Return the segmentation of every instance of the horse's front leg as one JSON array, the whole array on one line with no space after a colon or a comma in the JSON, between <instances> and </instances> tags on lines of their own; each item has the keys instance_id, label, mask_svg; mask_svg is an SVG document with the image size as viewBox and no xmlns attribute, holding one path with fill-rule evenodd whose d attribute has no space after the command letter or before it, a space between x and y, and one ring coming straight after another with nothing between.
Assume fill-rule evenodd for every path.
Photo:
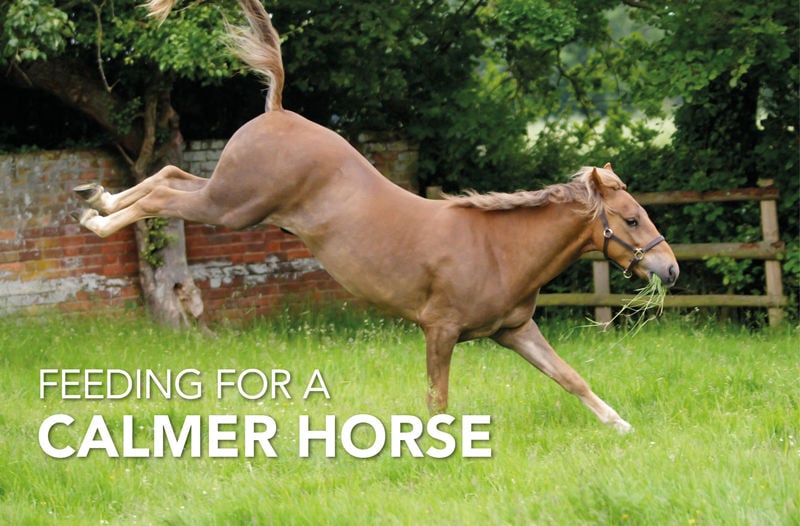
<instances>
[{"instance_id":1,"label":"horse's front leg","mask_svg":"<svg viewBox=\"0 0 800 526\"><path fill-rule=\"evenodd\" d=\"M163 168L153 175L131 188L113 195L106 191L103 186L97 183L84 184L76 187L72 190L90 206L104 214L112 214L130 206L160 186L165 186L176 190L187 191L195 191L201 189L208 183L208 179L195 176L174 166L170 165Z\"/></svg>"},{"instance_id":2,"label":"horse's front leg","mask_svg":"<svg viewBox=\"0 0 800 526\"><path fill-rule=\"evenodd\" d=\"M458 334L457 330L439 327L423 327L426 339L426 349L428 384L427 402L430 413L443 413L448 407L449 374L450 366L453 349L458 339Z\"/></svg>"},{"instance_id":3,"label":"horse's front leg","mask_svg":"<svg viewBox=\"0 0 800 526\"><path fill-rule=\"evenodd\" d=\"M515 351L569 392L575 395L605 424L610 425L621 433L626 433L632 430L631 425L620 417L617 412L595 394L584 379L558 355L544 338L535 322L531 321L516 329L501 331L494 335L493 339L502 345Z\"/></svg>"}]
</instances>

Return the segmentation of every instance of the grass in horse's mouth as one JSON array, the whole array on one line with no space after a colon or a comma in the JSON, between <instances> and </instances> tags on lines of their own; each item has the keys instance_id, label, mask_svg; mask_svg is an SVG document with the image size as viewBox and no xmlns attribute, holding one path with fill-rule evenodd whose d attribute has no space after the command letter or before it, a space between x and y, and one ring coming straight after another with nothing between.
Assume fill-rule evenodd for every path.
<instances>
[{"instance_id":1,"label":"grass in horse's mouth","mask_svg":"<svg viewBox=\"0 0 800 526\"><path fill-rule=\"evenodd\" d=\"M659 317L662 313L667 290L658 275L653 274L647 285L637 290L637 294L625 302L617 313L607 322L599 322L590 320L594 326L600 326L605 330L617 321L624 321L629 328L629 334L635 334L648 322Z\"/></svg>"}]
</instances>

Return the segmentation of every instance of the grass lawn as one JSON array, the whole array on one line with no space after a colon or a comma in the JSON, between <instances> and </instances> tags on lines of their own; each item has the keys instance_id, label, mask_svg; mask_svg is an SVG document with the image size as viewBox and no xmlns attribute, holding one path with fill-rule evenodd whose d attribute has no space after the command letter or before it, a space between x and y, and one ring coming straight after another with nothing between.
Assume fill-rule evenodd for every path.
<instances>
[{"instance_id":1,"label":"grass lawn","mask_svg":"<svg viewBox=\"0 0 800 526\"><path fill-rule=\"evenodd\" d=\"M447 458L413 457L407 443L396 457L390 451L392 415L413 415L427 423L424 342L417 328L373 317L332 321L307 314L264 322L245 329L221 328L215 340L195 333L171 333L134 319L63 320L0 320L0 524L167 524L171 525L330 524L625 524L800 525L800 338L796 329L756 332L735 328L694 327L677 318L650 324L632 338L562 323L541 326L557 350L637 431L624 437L599 423L579 402L511 352L485 341L458 345L451 370L450 409L456 424L437 428L448 432L458 446ZM198 370L178 384L187 399L171 384L170 400L155 391L149 399L134 393L115 399L63 399L60 386L48 387L40 399L40 371L45 369L151 370L163 379L167 371ZM153 456L156 416L167 415L177 431L188 415L201 415L203 437L200 454ZM244 415L269 415L278 427L270 442L278 456L269 458L258 445L252 458L245 457ZM301 458L299 419L308 414L313 430L324 427L326 414L337 416L336 457L327 457L323 440L312 440L308 457ZM353 428L351 448L343 446L342 427L349 418L362 414L375 416L386 424L386 443L379 454L361 460L348 452L368 450L377 433L366 423ZM264 371L271 389L273 369L285 389L257 397L263 384L256 372L247 373L241 387L252 399L239 395L233 374L221 400L216 397L216 373L221 369ZM490 434L473 445L491 451L491 458L464 458L463 415L490 415L492 423L475 427ZM238 423L223 425L220 447L239 456L227 459L209 451L209 415L235 415ZM69 414L75 423L54 425L48 436L54 448L74 454L61 459L46 455L39 441L40 427L49 416ZM99 414L120 456L112 458L101 431L90 433L88 449L79 455L84 436ZM443 441L426 433L417 441L422 452L443 447ZM134 459L124 451L125 434L144 456ZM111 391L119 395L126 384L117 376ZM65 387L68 397L84 392L80 385ZM194 397L192 379L202 383L202 395ZM101 385L88 387L90 396L105 393ZM302 399L310 381L315 390Z\"/></svg>"}]
</instances>

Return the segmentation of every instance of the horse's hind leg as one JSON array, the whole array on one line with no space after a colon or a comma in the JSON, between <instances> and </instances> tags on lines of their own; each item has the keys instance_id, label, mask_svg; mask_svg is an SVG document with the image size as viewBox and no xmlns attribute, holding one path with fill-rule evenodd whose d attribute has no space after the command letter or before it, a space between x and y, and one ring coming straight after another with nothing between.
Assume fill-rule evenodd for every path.
<instances>
[{"instance_id":1,"label":"horse's hind leg","mask_svg":"<svg viewBox=\"0 0 800 526\"><path fill-rule=\"evenodd\" d=\"M187 191L193 191L201 189L208 183L208 179L195 176L172 165L165 167L132 188L116 194L109 194L100 184L94 183L78 186L73 189L87 204L105 214L111 214L129 206L149 193L159 186L166 186L173 189Z\"/></svg>"},{"instance_id":2,"label":"horse's hind leg","mask_svg":"<svg viewBox=\"0 0 800 526\"><path fill-rule=\"evenodd\" d=\"M559 357L542 335L537 325L531 320L520 328L501 331L494 335L493 339L502 345L515 351L569 392L575 395L604 423L612 426L621 433L626 433L632 430L631 425L620 417L616 411L594 394L585 380L571 367Z\"/></svg>"},{"instance_id":3,"label":"horse's hind leg","mask_svg":"<svg viewBox=\"0 0 800 526\"><path fill-rule=\"evenodd\" d=\"M99 236L106 237L139 220L154 217L171 217L183 219L187 221L211 224L221 224L220 219L225 211L211 201L208 197L205 185L196 191L183 191L163 185L157 187L142 197L134 201L130 205L103 217L94 209L85 209L80 218L80 223Z\"/></svg>"}]
</instances>

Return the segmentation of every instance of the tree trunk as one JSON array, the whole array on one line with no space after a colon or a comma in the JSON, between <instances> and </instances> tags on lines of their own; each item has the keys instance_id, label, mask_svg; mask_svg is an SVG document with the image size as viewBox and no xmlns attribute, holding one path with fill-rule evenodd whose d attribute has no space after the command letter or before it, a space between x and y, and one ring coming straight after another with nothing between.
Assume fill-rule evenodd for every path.
<instances>
[{"instance_id":1,"label":"tree trunk","mask_svg":"<svg viewBox=\"0 0 800 526\"><path fill-rule=\"evenodd\" d=\"M140 280L147 310L153 319L161 324L176 328L189 327L197 323L205 330L205 325L201 318L204 308L200 290L195 284L188 267L185 245L184 224L181 219L169 219L164 226L159 227L168 240L167 245L159 251L159 260L164 263L155 266L143 255L148 253L147 249L150 236L150 229L146 221L139 221L135 227L137 244L139 248L139 258Z\"/></svg>"},{"instance_id":2,"label":"tree trunk","mask_svg":"<svg viewBox=\"0 0 800 526\"><path fill-rule=\"evenodd\" d=\"M151 221L145 220L136 223L136 237L139 254L140 281L148 313L158 323L178 329L199 324L204 330L209 331L201 318L204 308L200 290L195 284L189 269L187 261L184 223L181 219ZM144 138L140 152L132 170L138 182L168 164L182 167L184 143L179 127L179 119L171 104L169 91L162 91L154 86L145 97L144 128ZM170 139L155 152L156 131L157 127L169 129Z\"/></svg>"},{"instance_id":3,"label":"tree trunk","mask_svg":"<svg viewBox=\"0 0 800 526\"><path fill-rule=\"evenodd\" d=\"M194 282L188 266L184 224L181 219L171 218L166 220L152 221L144 220L136 223L135 229L139 258L139 268L140 282L147 310L152 319L160 324L178 329L198 325L204 330L209 332L201 317L204 310L201 292ZM173 157L170 163L179 167L182 163ZM154 238L160 242L155 243L158 248L153 250Z\"/></svg>"}]
</instances>

